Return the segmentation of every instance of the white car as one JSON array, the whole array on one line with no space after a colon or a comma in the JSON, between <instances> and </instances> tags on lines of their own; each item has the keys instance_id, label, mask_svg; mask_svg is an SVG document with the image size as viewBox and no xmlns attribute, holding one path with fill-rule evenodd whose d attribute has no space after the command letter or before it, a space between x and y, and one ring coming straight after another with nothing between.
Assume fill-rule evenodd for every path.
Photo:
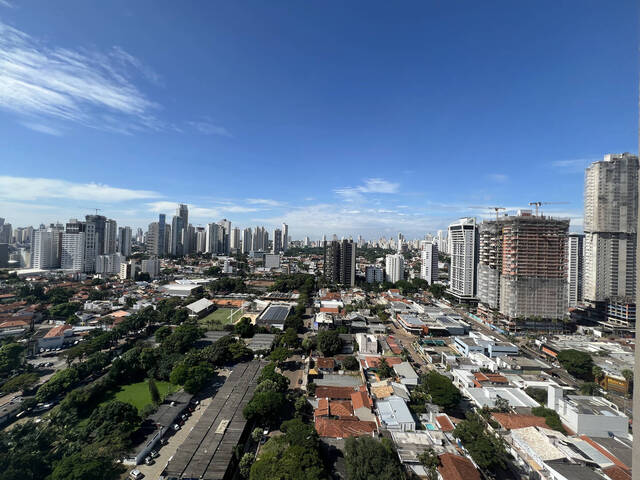
<instances>
[{"instance_id":1,"label":"white car","mask_svg":"<svg viewBox=\"0 0 640 480\"><path fill-rule=\"evenodd\" d=\"M129 473L130 478L131 478L134 480L138 480L143 478L144 476L144 474L138 470L136 468Z\"/></svg>"}]
</instances>

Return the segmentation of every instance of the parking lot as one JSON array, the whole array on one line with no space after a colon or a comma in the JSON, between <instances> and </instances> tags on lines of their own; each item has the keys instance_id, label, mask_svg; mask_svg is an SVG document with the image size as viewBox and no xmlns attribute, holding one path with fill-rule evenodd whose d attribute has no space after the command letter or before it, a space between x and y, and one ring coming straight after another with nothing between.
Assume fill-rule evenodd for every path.
<instances>
[{"instance_id":1,"label":"parking lot","mask_svg":"<svg viewBox=\"0 0 640 480\"><path fill-rule=\"evenodd\" d=\"M176 432L168 437L168 441L166 445L161 445L159 442L154 449L158 452L159 456L155 459L155 463L151 465L141 464L136 467L128 466L127 472L122 478L128 478L129 472L135 468L143 474L145 479L158 480L169 461L173 456L184 441L193 427L197 424L213 397L210 396L200 400L199 404L195 409L191 416L187 418L184 425ZM229 371L224 370L217 372L221 376L228 376Z\"/></svg>"}]
</instances>

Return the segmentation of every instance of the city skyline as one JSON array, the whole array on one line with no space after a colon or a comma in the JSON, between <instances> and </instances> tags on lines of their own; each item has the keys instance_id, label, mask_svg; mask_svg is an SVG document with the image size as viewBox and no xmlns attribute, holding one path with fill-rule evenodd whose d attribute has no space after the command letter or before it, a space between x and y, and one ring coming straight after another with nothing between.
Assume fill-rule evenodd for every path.
<instances>
[{"instance_id":1,"label":"city skyline","mask_svg":"<svg viewBox=\"0 0 640 480\"><path fill-rule=\"evenodd\" d=\"M584 167L610 153L635 152L636 68L627 59L636 57L635 7L630 1L584 8L553 4L553 16L541 4L489 9L470 2L463 8L415 3L398 9L382 3L367 3L367 21L361 22L362 4L341 5L337 13L320 5L234 5L173 8L147 3L110 2L95 9L79 2L28 8L28 2L0 2L0 83L10 95L0 95L0 127L5 132L4 151L11 151L0 178L0 210L13 225L33 225L82 216L94 208L123 225L143 228L160 213L170 214L181 201L189 205L194 226L225 217L240 225L292 225L292 238L329 233L375 236L400 231L410 236L444 229L459 217L489 215L489 211L469 206L527 207L530 201L563 201L567 205L545 209L548 213L572 219L571 231L581 231ZM164 36L164 24L175 21L174 35ZM449 35L453 20L464 35ZM486 30L485 24L501 23L499 31ZM277 39L266 25L279 29Z\"/></svg>"}]
</instances>

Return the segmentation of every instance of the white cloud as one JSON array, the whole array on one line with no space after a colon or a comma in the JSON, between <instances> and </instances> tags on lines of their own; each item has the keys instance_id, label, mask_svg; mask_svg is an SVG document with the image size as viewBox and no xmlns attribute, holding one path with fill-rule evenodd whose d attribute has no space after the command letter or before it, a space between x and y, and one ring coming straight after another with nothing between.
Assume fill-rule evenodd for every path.
<instances>
[{"instance_id":1,"label":"white cloud","mask_svg":"<svg viewBox=\"0 0 640 480\"><path fill-rule=\"evenodd\" d=\"M370 178L365 180L363 185L352 187L345 187L334 190L336 193L347 201L361 201L365 198L363 194L373 194L377 193L388 194L392 194L397 192L399 188L399 184L378 178Z\"/></svg>"},{"instance_id":2,"label":"white cloud","mask_svg":"<svg viewBox=\"0 0 640 480\"><path fill-rule=\"evenodd\" d=\"M43 125L45 118L75 122L94 128L130 133L137 130L160 129L163 125L153 114L160 107L147 98L134 84L131 77L139 73L150 79L155 75L139 61L117 46L106 54L95 51L46 46L26 33L0 22L0 107L21 116L41 119L35 123Z\"/></svg>"},{"instance_id":3,"label":"white cloud","mask_svg":"<svg viewBox=\"0 0 640 480\"><path fill-rule=\"evenodd\" d=\"M13 8L16 6L7 0L0 0L0 6L3 7L9 8Z\"/></svg>"},{"instance_id":4,"label":"white cloud","mask_svg":"<svg viewBox=\"0 0 640 480\"><path fill-rule=\"evenodd\" d=\"M31 201L47 198L54 199L65 199L91 201L110 203L159 197L158 193L151 191L121 188L95 183L76 183L58 179L0 176L0 199Z\"/></svg>"},{"instance_id":5,"label":"white cloud","mask_svg":"<svg viewBox=\"0 0 640 480\"><path fill-rule=\"evenodd\" d=\"M187 123L199 132L206 135L214 135L228 137L232 137L232 135L226 128L212 123L208 121L192 121Z\"/></svg>"},{"instance_id":6,"label":"white cloud","mask_svg":"<svg viewBox=\"0 0 640 480\"><path fill-rule=\"evenodd\" d=\"M272 207L276 207L283 206L286 204L283 202L277 201L277 200L257 198L247 198L246 201L247 203L257 205L262 205Z\"/></svg>"},{"instance_id":7,"label":"white cloud","mask_svg":"<svg viewBox=\"0 0 640 480\"><path fill-rule=\"evenodd\" d=\"M21 122L22 125L32 130L50 135L57 136L62 136L62 131L53 127L49 125L45 125L40 123L28 122Z\"/></svg>"},{"instance_id":8,"label":"white cloud","mask_svg":"<svg viewBox=\"0 0 640 480\"><path fill-rule=\"evenodd\" d=\"M556 169L562 171L569 173L583 173L588 165L594 162L602 159L603 157L591 156L587 158L585 158L558 160L551 162L551 166Z\"/></svg>"},{"instance_id":9,"label":"white cloud","mask_svg":"<svg viewBox=\"0 0 640 480\"><path fill-rule=\"evenodd\" d=\"M497 173L491 173L493 174L488 174L484 177L491 181L498 183L503 183L507 182L509 177L505 174Z\"/></svg>"}]
</instances>

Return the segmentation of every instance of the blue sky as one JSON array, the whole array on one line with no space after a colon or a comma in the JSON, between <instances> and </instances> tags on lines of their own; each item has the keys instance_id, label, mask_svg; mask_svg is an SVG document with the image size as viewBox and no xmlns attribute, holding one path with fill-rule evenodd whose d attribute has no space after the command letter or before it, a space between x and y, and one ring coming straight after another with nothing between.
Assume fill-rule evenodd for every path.
<instances>
[{"instance_id":1,"label":"blue sky","mask_svg":"<svg viewBox=\"0 0 640 480\"><path fill-rule=\"evenodd\" d=\"M569 202L547 207L545 212L572 218L573 229L580 230L584 166L610 152L637 151L638 9L635 1L542 1L532 2L422 1L302 2L108 1L67 0L63 2L0 0L0 215L17 226L81 217L96 207L122 225L145 226L161 212L173 213L177 202L189 203L194 225L227 218L240 226L288 222L293 238L331 234L395 235L398 230L413 238L444 227L457 217L489 215L482 206L526 207L529 201Z\"/></svg>"}]
</instances>

